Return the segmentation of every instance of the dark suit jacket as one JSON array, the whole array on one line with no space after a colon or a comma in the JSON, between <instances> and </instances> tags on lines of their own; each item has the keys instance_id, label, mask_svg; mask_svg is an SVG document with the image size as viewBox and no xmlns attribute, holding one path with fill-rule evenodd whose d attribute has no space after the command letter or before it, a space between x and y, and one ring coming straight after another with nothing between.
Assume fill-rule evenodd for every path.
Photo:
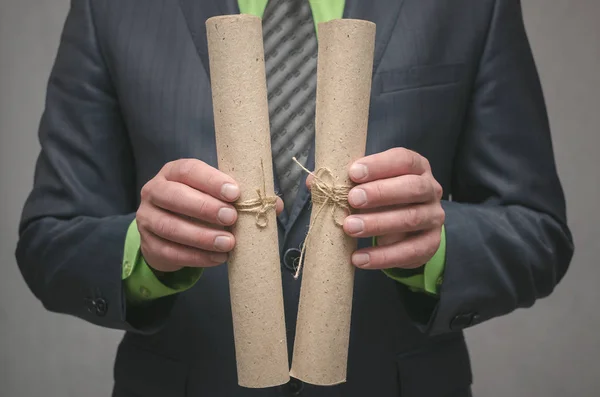
<instances>
[{"instance_id":1,"label":"dark suit jacket","mask_svg":"<svg viewBox=\"0 0 600 397\"><path fill-rule=\"evenodd\" d=\"M524 29L519 0L346 0L345 17L375 21L377 30L367 151L372 154L394 147L408 147L427 157L446 194L447 262L440 299L414 293L377 271L356 272L347 384L329 388L304 387L303 396L465 396L472 380L469 359L461 329L533 304L536 299L548 295L566 272L574 247L566 225L565 204L555 167L546 111L538 78ZM237 386L226 267L207 270L194 289L137 309L125 308L121 279L122 255L126 231L137 209L140 189L166 162L190 156L217 165L204 22L209 16L238 12L235 0L73 0L49 83L46 107L39 132L42 149L37 165L34 188L25 206L16 256L27 284L48 310L74 315L96 324L127 331L118 351L115 369L116 395L155 396L273 396L292 393L290 387L248 391ZM299 286L287 269L305 235L309 218L309 192L302 190L290 215L279 218L285 309L289 344L294 342Z\"/></svg>"}]
</instances>

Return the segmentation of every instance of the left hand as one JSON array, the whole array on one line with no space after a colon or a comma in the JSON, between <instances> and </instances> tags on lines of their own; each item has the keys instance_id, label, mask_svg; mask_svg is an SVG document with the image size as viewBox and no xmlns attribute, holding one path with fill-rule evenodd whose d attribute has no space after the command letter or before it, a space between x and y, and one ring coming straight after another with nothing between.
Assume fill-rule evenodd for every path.
<instances>
[{"instance_id":1,"label":"left hand","mask_svg":"<svg viewBox=\"0 0 600 397\"><path fill-rule=\"evenodd\" d=\"M349 170L350 177L357 185L350 191L348 200L351 206L361 211L347 217L344 222L344 231L350 236L358 238L377 236L377 246L356 251L352 257L353 264L359 268L374 269L403 268L417 268L428 262L440 247L441 229L445 219L445 213L441 205L442 187L433 177L429 161L418 153L402 148L395 148L387 151L362 158L353 163Z\"/></svg>"}]
</instances>

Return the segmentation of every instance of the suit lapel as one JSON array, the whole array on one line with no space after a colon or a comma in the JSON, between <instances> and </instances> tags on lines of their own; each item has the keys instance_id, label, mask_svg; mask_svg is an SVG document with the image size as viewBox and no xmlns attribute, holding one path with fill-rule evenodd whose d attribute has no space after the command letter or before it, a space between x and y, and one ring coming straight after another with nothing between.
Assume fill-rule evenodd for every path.
<instances>
[{"instance_id":1,"label":"suit lapel","mask_svg":"<svg viewBox=\"0 0 600 397\"><path fill-rule=\"evenodd\" d=\"M205 22L208 18L219 15L239 14L239 9L236 0L179 0L180 6L198 53L206 72L209 73L209 65L206 32Z\"/></svg>"},{"instance_id":2,"label":"suit lapel","mask_svg":"<svg viewBox=\"0 0 600 397\"><path fill-rule=\"evenodd\" d=\"M374 59L374 73L377 69L389 42L390 37L398 19L401 8L404 0L375 0L371 1L357 0L346 0L346 6L343 14L345 19L360 19L370 21L376 23L376 35Z\"/></svg>"},{"instance_id":3,"label":"suit lapel","mask_svg":"<svg viewBox=\"0 0 600 397\"><path fill-rule=\"evenodd\" d=\"M373 22L377 25L376 32L373 73L377 70L399 16L400 10L404 0L375 0L371 1L361 0L346 0L346 3L343 15L343 19L358 19L367 20ZM299 193L286 228L289 231L298 218L304 207L309 204L310 199L310 195L303 181L300 185ZM314 146L312 144L307 165L308 169L313 170L315 162L314 157Z\"/></svg>"}]
</instances>

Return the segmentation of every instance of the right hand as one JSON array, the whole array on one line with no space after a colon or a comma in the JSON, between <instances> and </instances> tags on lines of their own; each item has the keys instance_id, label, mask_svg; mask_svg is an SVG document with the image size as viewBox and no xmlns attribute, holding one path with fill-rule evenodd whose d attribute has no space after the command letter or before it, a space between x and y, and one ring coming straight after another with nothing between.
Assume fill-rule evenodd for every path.
<instances>
[{"instance_id":1,"label":"right hand","mask_svg":"<svg viewBox=\"0 0 600 397\"><path fill-rule=\"evenodd\" d=\"M173 272L185 267L211 267L224 263L228 257L228 253L235 247L235 237L223 228L232 225L237 221L237 212L231 204L240 197L239 185L229 176L199 160L191 159L181 159L167 164L141 189L141 202L136 215L136 219L141 238L141 253L150 267L161 272ZM283 209L283 203L278 199L278 213Z\"/></svg>"}]
</instances>

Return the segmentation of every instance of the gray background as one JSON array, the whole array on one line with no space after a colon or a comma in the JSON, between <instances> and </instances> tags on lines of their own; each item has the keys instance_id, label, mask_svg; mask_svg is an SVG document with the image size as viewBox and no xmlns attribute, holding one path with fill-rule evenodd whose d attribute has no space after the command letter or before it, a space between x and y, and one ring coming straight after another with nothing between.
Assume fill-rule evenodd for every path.
<instances>
[{"instance_id":1,"label":"gray background","mask_svg":"<svg viewBox=\"0 0 600 397\"><path fill-rule=\"evenodd\" d=\"M544 86L552 127L558 166L567 195L570 223L575 237L577 250L572 266L565 279L550 298L539 302L532 309L522 310L479 326L467 332L473 360L476 397L533 396L595 396L600 394L600 335L598 329L600 322L600 268L597 252L600 241L598 206L600 199L600 109L598 98L600 91L600 3L596 0L524 0L526 23ZM19 273L13 254L17 239L17 224L23 202L31 186L34 162L39 149L36 132L44 101L45 86L55 54L63 21L69 4L69 0L0 0L0 268L0 396L109 396L112 382L112 360L121 332L100 329L70 317L47 313L28 290Z\"/></svg>"}]
</instances>

